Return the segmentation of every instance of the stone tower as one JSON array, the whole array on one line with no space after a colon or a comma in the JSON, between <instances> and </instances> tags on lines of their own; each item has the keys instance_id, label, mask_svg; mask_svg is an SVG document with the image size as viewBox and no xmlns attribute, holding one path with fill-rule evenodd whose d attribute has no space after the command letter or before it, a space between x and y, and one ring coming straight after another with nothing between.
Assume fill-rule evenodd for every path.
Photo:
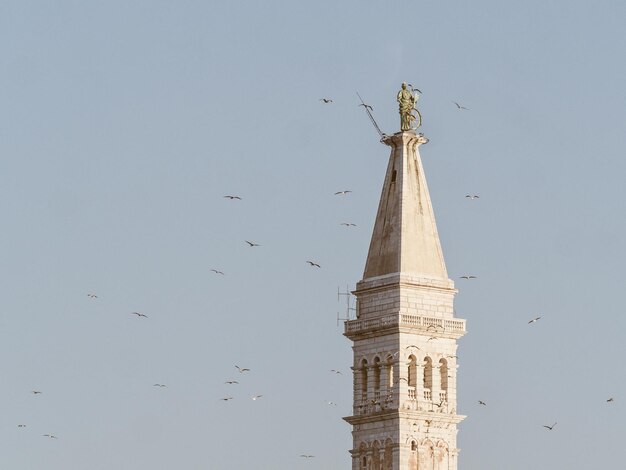
<instances>
[{"instance_id":1,"label":"stone tower","mask_svg":"<svg viewBox=\"0 0 626 470\"><path fill-rule=\"evenodd\" d=\"M456 292L454 284L448 277L418 148L428 140L410 129L384 138L383 142L392 148L363 277L353 292L357 298L357 319L345 322L345 335L353 342L354 360L353 364L354 384L353 413L344 419L352 425L353 444L352 453L352 470L456 470L458 453L456 442L457 424L465 417L457 414L457 339L465 334L465 320L454 318L453 298Z\"/></svg>"}]
</instances>

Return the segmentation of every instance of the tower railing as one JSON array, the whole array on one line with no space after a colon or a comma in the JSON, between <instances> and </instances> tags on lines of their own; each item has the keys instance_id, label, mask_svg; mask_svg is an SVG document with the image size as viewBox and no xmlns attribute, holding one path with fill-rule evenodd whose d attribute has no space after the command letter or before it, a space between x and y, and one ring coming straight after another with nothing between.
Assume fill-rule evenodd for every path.
<instances>
[{"instance_id":1,"label":"tower railing","mask_svg":"<svg viewBox=\"0 0 626 470\"><path fill-rule=\"evenodd\" d=\"M359 319L346 321L344 324L344 333L348 335L388 327L401 326L411 327L424 330L433 333L443 333L464 334L466 321L463 319L447 319L443 318L418 315L400 314L387 315L376 318L364 320Z\"/></svg>"}]
</instances>

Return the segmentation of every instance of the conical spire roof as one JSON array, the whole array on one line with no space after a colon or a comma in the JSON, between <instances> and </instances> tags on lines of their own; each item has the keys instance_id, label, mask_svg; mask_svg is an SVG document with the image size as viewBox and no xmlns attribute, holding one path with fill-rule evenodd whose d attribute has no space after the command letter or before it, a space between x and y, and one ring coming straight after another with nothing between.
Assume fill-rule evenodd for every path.
<instances>
[{"instance_id":1,"label":"conical spire roof","mask_svg":"<svg viewBox=\"0 0 626 470\"><path fill-rule=\"evenodd\" d=\"M434 215L427 185L418 149L419 145L428 141L423 136L412 131L405 131L385 138L384 142L392 148L364 273L364 280L371 278L395 273L412 274L424 278L449 280L442 252Z\"/></svg>"}]
</instances>

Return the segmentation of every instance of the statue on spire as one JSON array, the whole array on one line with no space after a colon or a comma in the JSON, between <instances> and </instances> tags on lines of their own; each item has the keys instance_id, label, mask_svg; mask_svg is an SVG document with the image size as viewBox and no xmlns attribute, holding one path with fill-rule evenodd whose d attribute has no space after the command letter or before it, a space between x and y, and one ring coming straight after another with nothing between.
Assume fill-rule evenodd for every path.
<instances>
[{"instance_id":1,"label":"statue on spire","mask_svg":"<svg viewBox=\"0 0 626 470\"><path fill-rule=\"evenodd\" d=\"M416 107L416 103L419 97L417 94L412 91L407 90L407 85L404 81L402 84L402 88L397 95L397 100L399 104L399 112L401 120L401 131L407 131L416 129L421 126L421 115ZM412 127L413 121L417 121L416 127ZM416 114L412 113L415 111Z\"/></svg>"}]
</instances>

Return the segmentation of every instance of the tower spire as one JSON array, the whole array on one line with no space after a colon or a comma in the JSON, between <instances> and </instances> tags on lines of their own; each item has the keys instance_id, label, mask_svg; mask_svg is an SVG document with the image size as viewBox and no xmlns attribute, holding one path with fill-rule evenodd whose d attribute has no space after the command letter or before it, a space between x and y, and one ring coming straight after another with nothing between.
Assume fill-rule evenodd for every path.
<instances>
[{"instance_id":1,"label":"tower spire","mask_svg":"<svg viewBox=\"0 0 626 470\"><path fill-rule=\"evenodd\" d=\"M388 137L383 141L391 147L391 152L364 272L364 279L395 273L409 273L428 278L448 280L447 272L442 252L429 193L418 149L420 145L429 142L424 136L413 131L405 131Z\"/></svg>"}]
</instances>

